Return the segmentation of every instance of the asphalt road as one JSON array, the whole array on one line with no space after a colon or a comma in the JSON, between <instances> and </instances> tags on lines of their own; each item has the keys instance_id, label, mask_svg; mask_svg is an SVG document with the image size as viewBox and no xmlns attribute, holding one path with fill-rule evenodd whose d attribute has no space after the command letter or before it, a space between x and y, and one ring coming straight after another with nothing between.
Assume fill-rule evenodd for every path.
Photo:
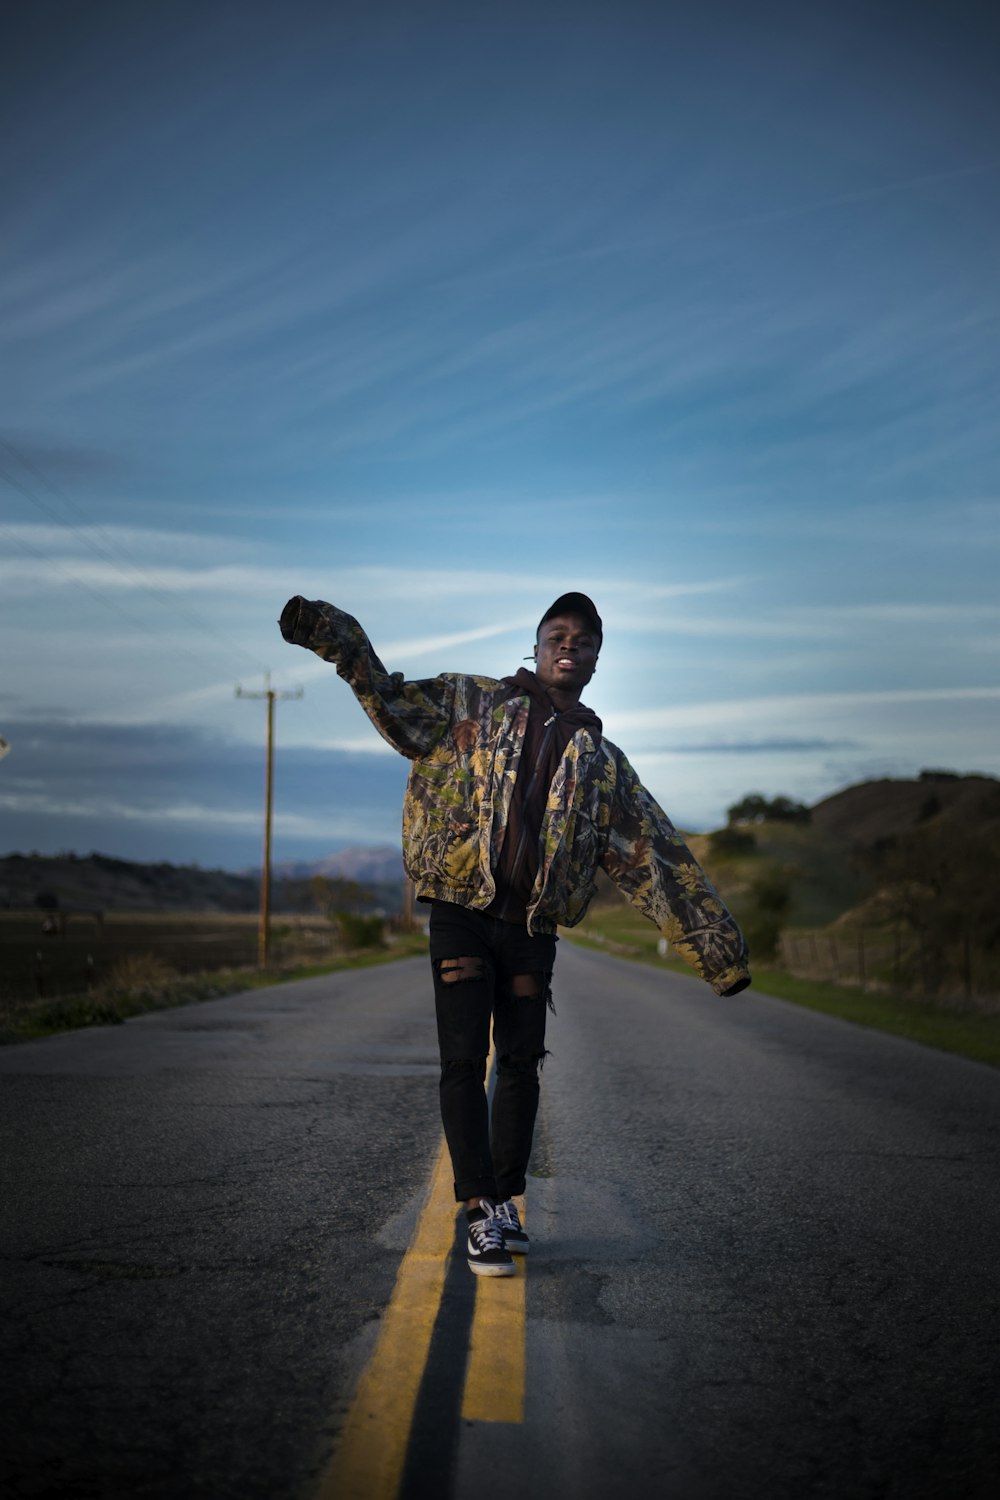
<instances>
[{"instance_id":1,"label":"asphalt road","mask_svg":"<svg viewBox=\"0 0 1000 1500\"><path fill-rule=\"evenodd\" d=\"M415 1417L402 1495L467 1498L493 1487L532 1500L675 1496L679 1500L936 1500L995 1495L1000 1474L1000 1207L997 1202L1000 1072L822 1017L755 993L720 1001L701 983L561 944L530 1190L524 1423L465 1421L458 1415L475 1280L458 1259L450 1267ZM119 1497L306 1500L321 1478L415 1225L438 1140L434 1027L423 960L257 992L0 1051L2 1358L0 1362L0 1491L5 1497Z\"/></svg>"}]
</instances>

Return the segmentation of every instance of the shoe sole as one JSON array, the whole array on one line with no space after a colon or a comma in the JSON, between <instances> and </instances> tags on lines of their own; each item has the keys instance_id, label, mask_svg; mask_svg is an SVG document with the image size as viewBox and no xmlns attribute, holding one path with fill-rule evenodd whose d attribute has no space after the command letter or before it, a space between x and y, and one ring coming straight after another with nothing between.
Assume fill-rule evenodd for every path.
<instances>
[{"instance_id":1,"label":"shoe sole","mask_svg":"<svg viewBox=\"0 0 1000 1500\"><path fill-rule=\"evenodd\" d=\"M514 1264L491 1264L473 1261L469 1259L468 1264L470 1269L475 1274L489 1276L508 1276L516 1274Z\"/></svg>"}]
</instances>

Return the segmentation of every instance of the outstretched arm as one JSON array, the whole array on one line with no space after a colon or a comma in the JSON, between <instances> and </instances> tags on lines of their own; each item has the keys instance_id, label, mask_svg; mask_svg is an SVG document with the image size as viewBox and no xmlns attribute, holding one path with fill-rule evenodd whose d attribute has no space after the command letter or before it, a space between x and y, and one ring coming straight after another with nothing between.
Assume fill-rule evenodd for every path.
<instances>
[{"instance_id":1,"label":"outstretched arm","mask_svg":"<svg viewBox=\"0 0 1000 1500\"><path fill-rule=\"evenodd\" d=\"M413 682L406 681L401 673L387 673L357 619L329 604L296 596L287 603L278 622L285 641L311 650L322 659L335 664L339 676L348 682L366 713L389 744L410 759L420 759L429 753L450 724L455 685L442 677Z\"/></svg>"},{"instance_id":2,"label":"outstretched arm","mask_svg":"<svg viewBox=\"0 0 1000 1500\"><path fill-rule=\"evenodd\" d=\"M678 954L721 995L734 995L751 984L747 945L736 922L665 813L639 781L625 757L621 756L607 849L602 864L611 878L633 905L656 924Z\"/></svg>"}]
</instances>

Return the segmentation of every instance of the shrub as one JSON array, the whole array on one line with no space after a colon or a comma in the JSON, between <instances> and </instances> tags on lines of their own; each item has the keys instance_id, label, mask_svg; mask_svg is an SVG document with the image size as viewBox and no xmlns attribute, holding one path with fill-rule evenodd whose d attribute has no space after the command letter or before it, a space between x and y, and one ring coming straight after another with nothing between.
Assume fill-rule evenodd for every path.
<instances>
[{"instance_id":1,"label":"shrub","mask_svg":"<svg viewBox=\"0 0 1000 1500\"><path fill-rule=\"evenodd\" d=\"M750 894L757 911L780 918L786 913L791 901L791 887L788 875L780 869L771 869L758 876L753 882L750 888Z\"/></svg>"},{"instance_id":2,"label":"shrub","mask_svg":"<svg viewBox=\"0 0 1000 1500\"><path fill-rule=\"evenodd\" d=\"M101 986L102 991L111 996L148 996L157 994L167 987L175 976L173 970L158 956L148 951L125 956L116 962Z\"/></svg>"},{"instance_id":3,"label":"shrub","mask_svg":"<svg viewBox=\"0 0 1000 1500\"><path fill-rule=\"evenodd\" d=\"M740 924L749 945L752 961L772 961L778 955L783 924L791 901L791 887L788 874L780 868L770 868L761 873L749 886L749 906L741 917Z\"/></svg>"},{"instance_id":4,"label":"shrub","mask_svg":"<svg viewBox=\"0 0 1000 1500\"><path fill-rule=\"evenodd\" d=\"M351 912L343 911L337 913L335 919L339 934L345 947L350 950L372 948L380 948L385 946L384 930L384 919L379 916L364 916Z\"/></svg>"},{"instance_id":5,"label":"shrub","mask_svg":"<svg viewBox=\"0 0 1000 1500\"><path fill-rule=\"evenodd\" d=\"M781 923L778 915L757 910L752 913L740 923L749 947L751 964L772 961L777 957L781 935Z\"/></svg>"},{"instance_id":6,"label":"shrub","mask_svg":"<svg viewBox=\"0 0 1000 1500\"><path fill-rule=\"evenodd\" d=\"M753 854L757 846L756 836L752 831L728 825L710 834L710 846L713 853L719 855Z\"/></svg>"}]
</instances>

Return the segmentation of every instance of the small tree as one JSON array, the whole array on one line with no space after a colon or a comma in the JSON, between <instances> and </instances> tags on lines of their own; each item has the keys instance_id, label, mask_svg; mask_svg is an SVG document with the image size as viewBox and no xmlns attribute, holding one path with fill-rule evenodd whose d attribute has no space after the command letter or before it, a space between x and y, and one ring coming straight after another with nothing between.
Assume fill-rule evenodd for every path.
<instances>
[{"instance_id":1,"label":"small tree","mask_svg":"<svg viewBox=\"0 0 1000 1500\"><path fill-rule=\"evenodd\" d=\"M729 825L742 825L762 822L766 818L769 806L768 799L762 794L755 793L744 796L740 801L727 809Z\"/></svg>"},{"instance_id":2,"label":"small tree","mask_svg":"<svg viewBox=\"0 0 1000 1500\"><path fill-rule=\"evenodd\" d=\"M757 844L755 834L748 829L729 825L710 834L710 846L713 854L724 855L752 854L756 850Z\"/></svg>"},{"instance_id":3,"label":"small tree","mask_svg":"<svg viewBox=\"0 0 1000 1500\"><path fill-rule=\"evenodd\" d=\"M811 820L811 810L804 804L783 795L773 798L768 807L767 817L776 821L782 821L800 824L808 824Z\"/></svg>"},{"instance_id":4,"label":"small tree","mask_svg":"<svg viewBox=\"0 0 1000 1500\"><path fill-rule=\"evenodd\" d=\"M381 948L385 946L385 928L384 919L377 915L364 916L348 911L341 911L336 914L335 921L340 938L345 948L349 950Z\"/></svg>"},{"instance_id":5,"label":"small tree","mask_svg":"<svg viewBox=\"0 0 1000 1500\"><path fill-rule=\"evenodd\" d=\"M762 794L752 792L728 809L728 820L731 825L757 824L769 820L808 824L811 819L811 812L807 805L782 794L770 800Z\"/></svg>"},{"instance_id":6,"label":"small tree","mask_svg":"<svg viewBox=\"0 0 1000 1500\"><path fill-rule=\"evenodd\" d=\"M314 875L309 883L312 899L317 909L330 920L335 920L338 914L345 911L355 911L371 904L371 893L358 882L345 878Z\"/></svg>"},{"instance_id":7,"label":"small tree","mask_svg":"<svg viewBox=\"0 0 1000 1500\"><path fill-rule=\"evenodd\" d=\"M740 923L749 944L752 959L774 960L778 952L782 927L791 902L791 885L787 873L780 869L773 867L760 874L750 885L750 906Z\"/></svg>"}]
</instances>

